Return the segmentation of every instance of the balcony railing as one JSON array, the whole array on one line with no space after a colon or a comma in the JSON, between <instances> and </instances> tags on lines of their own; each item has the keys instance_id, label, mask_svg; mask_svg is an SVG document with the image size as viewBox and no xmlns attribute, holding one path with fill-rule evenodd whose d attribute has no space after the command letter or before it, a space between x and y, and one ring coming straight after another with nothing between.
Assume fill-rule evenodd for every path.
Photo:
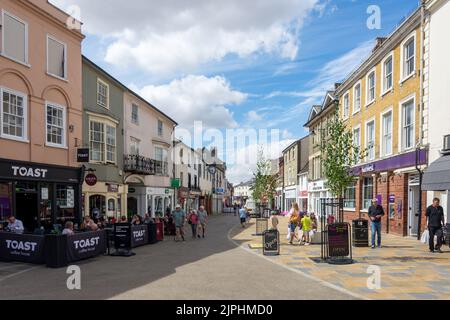
<instances>
[{"instance_id":1,"label":"balcony railing","mask_svg":"<svg viewBox=\"0 0 450 320\"><path fill-rule=\"evenodd\" d=\"M156 168L155 161L149 158L137 155L124 155L124 171L129 172L136 174L153 175L155 175Z\"/></svg>"}]
</instances>

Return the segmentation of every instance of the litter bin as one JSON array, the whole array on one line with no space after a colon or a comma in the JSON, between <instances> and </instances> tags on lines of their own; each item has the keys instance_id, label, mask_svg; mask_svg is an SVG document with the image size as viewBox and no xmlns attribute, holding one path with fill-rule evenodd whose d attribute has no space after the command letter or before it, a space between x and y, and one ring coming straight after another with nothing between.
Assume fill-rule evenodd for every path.
<instances>
[{"instance_id":1,"label":"litter bin","mask_svg":"<svg viewBox=\"0 0 450 320\"><path fill-rule=\"evenodd\" d=\"M158 242L157 237L157 224L153 223L149 223L148 226L149 238L148 236L149 242L147 243L151 244L155 244Z\"/></svg>"},{"instance_id":2,"label":"litter bin","mask_svg":"<svg viewBox=\"0 0 450 320\"><path fill-rule=\"evenodd\" d=\"M368 247L369 245L369 225L368 220L364 219L356 219L358 220L353 220L353 246L356 247Z\"/></svg>"},{"instance_id":3,"label":"litter bin","mask_svg":"<svg viewBox=\"0 0 450 320\"><path fill-rule=\"evenodd\" d=\"M258 218L256 221L256 234L257 236L261 236L265 233L264 232L268 230L268 219L264 218Z\"/></svg>"},{"instance_id":4,"label":"litter bin","mask_svg":"<svg viewBox=\"0 0 450 320\"><path fill-rule=\"evenodd\" d=\"M156 225L156 237L157 241L163 241L164 239L164 223L162 222L157 222Z\"/></svg>"}]
</instances>

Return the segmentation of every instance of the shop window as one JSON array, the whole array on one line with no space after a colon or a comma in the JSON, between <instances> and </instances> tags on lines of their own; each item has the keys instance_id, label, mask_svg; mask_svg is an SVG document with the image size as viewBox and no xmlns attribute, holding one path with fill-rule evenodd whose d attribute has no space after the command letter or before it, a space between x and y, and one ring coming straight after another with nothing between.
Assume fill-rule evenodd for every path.
<instances>
[{"instance_id":1,"label":"shop window","mask_svg":"<svg viewBox=\"0 0 450 320\"><path fill-rule=\"evenodd\" d=\"M0 183L0 222L2 222L6 221L8 217L12 214L12 191L13 193L12 183Z\"/></svg>"},{"instance_id":2,"label":"shop window","mask_svg":"<svg viewBox=\"0 0 450 320\"><path fill-rule=\"evenodd\" d=\"M52 219L52 206L51 202L52 196L52 186L48 184L41 184L40 196L40 215L41 225L48 225L51 223Z\"/></svg>"},{"instance_id":3,"label":"shop window","mask_svg":"<svg viewBox=\"0 0 450 320\"><path fill-rule=\"evenodd\" d=\"M94 195L89 197L89 212L91 217L100 216L105 216L106 214L106 199L104 196L100 195Z\"/></svg>"},{"instance_id":4,"label":"shop window","mask_svg":"<svg viewBox=\"0 0 450 320\"><path fill-rule=\"evenodd\" d=\"M163 198L159 196L157 197L155 197L155 215L158 216L163 216L164 211L163 204Z\"/></svg>"},{"instance_id":5,"label":"shop window","mask_svg":"<svg viewBox=\"0 0 450 320\"><path fill-rule=\"evenodd\" d=\"M353 209L356 208L356 181L346 188L344 196L344 207Z\"/></svg>"},{"instance_id":6,"label":"shop window","mask_svg":"<svg viewBox=\"0 0 450 320\"><path fill-rule=\"evenodd\" d=\"M63 222L69 220L75 219L75 190L73 186L63 185L56 185L56 200L57 210L56 214L58 222Z\"/></svg>"},{"instance_id":7,"label":"shop window","mask_svg":"<svg viewBox=\"0 0 450 320\"><path fill-rule=\"evenodd\" d=\"M363 183L363 204L362 209L367 210L371 205L371 203L373 199L374 194L373 183L373 178L364 178Z\"/></svg>"}]
</instances>

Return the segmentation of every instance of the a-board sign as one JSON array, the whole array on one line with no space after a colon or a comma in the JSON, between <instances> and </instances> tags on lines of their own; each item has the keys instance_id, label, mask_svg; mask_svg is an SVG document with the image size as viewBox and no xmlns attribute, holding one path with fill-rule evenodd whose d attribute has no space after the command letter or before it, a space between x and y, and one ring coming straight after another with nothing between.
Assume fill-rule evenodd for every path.
<instances>
[{"instance_id":1,"label":"a-board sign","mask_svg":"<svg viewBox=\"0 0 450 320\"><path fill-rule=\"evenodd\" d=\"M350 225L347 223L337 223L328 225L328 243L329 257L346 257L350 255L350 243L349 239L350 235Z\"/></svg>"},{"instance_id":2,"label":"a-board sign","mask_svg":"<svg viewBox=\"0 0 450 320\"><path fill-rule=\"evenodd\" d=\"M130 250L132 245L131 244L131 228L132 228L130 223L118 223L114 225L114 241L115 249L121 249Z\"/></svg>"},{"instance_id":3,"label":"a-board sign","mask_svg":"<svg viewBox=\"0 0 450 320\"><path fill-rule=\"evenodd\" d=\"M279 255L280 253L280 238L279 231L275 229L271 229L264 232L263 237L263 254L266 255Z\"/></svg>"}]
</instances>

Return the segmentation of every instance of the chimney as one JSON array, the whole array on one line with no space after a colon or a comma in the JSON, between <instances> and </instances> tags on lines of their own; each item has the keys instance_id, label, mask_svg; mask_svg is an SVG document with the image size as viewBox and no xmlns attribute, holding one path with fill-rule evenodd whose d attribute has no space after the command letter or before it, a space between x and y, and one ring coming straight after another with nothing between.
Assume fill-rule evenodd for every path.
<instances>
[{"instance_id":1,"label":"chimney","mask_svg":"<svg viewBox=\"0 0 450 320\"><path fill-rule=\"evenodd\" d=\"M374 49L371 51L374 52L384 43L387 38L385 37L377 37L376 39L376 43Z\"/></svg>"}]
</instances>

